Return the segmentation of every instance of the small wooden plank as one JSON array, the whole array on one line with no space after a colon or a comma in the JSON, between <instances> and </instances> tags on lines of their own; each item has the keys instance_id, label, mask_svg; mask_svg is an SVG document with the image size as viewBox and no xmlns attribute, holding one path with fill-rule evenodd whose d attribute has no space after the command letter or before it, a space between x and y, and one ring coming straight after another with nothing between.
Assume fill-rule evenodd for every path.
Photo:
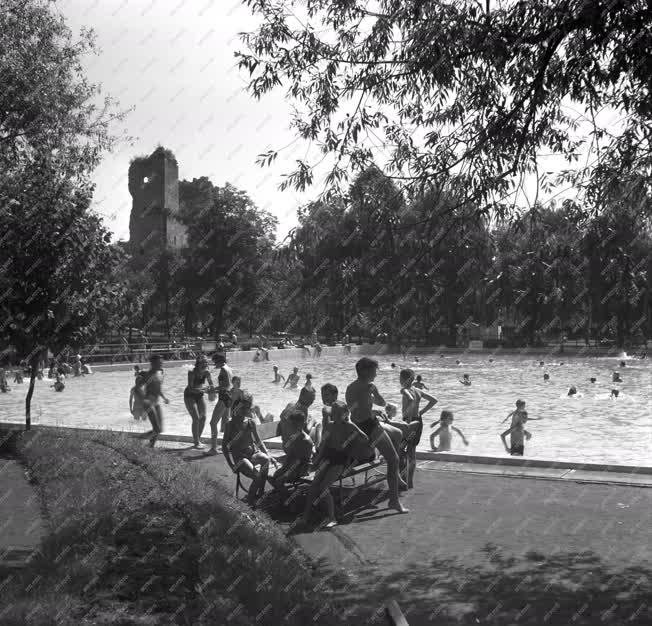
<instances>
[{"instance_id":1,"label":"small wooden plank","mask_svg":"<svg viewBox=\"0 0 652 626\"><path fill-rule=\"evenodd\" d=\"M390 626L410 626L396 601L392 600L388 604L385 608L386 613Z\"/></svg>"}]
</instances>

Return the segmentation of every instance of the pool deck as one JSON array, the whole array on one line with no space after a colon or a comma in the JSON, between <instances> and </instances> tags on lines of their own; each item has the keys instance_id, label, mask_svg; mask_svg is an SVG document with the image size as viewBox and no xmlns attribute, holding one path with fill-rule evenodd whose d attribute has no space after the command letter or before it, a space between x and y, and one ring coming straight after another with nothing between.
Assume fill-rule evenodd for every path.
<instances>
[{"instance_id":1,"label":"pool deck","mask_svg":"<svg viewBox=\"0 0 652 626\"><path fill-rule=\"evenodd\" d=\"M615 484L644 487L652 487L652 466L633 466L587 463L583 464L570 462L512 457L503 457L417 451L418 469L435 472L452 472L468 474L478 474L516 478L524 478L584 483ZM159 439L159 445L165 447L190 447L192 437L172 434L162 434ZM105 432L98 429L65 428L61 426L35 425L31 429L60 429L91 433ZM20 431L24 428L21 423L0 423L0 430L9 431ZM281 438L265 439L266 446L271 450L282 450ZM203 436L202 440L207 444L207 439Z\"/></svg>"}]
</instances>

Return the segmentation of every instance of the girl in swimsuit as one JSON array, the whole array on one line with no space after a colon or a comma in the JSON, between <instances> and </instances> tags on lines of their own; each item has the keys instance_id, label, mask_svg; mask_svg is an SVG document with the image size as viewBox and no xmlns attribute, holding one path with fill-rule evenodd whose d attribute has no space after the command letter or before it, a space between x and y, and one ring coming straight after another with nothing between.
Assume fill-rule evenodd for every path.
<instances>
[{"instance_id":1,"label":"girl in swimsuit","mask_svg":"<svg viewBox=\"0 0 652 626\"><path fill-rule=\"evenodd\" d=\"M240 472L252 480L246 500L251 504L255 504L256 500L263 495L268 474L270 461L274 462L257 432L255 422L251 417L253 398L251 394L243 390L242 397L233 408L231 420L226 423L222 444L222 448L225 458L233 472ZM255 468L260 465L260 469Z\"/></svg>"},{"instance_id":2,"label":"girl in swimsuit","mask_svg":"<svg viewBox=\"0 0 652 626\"><path fill-rule=\"evenodd\" d=\"M201 436L205 427L207 407L204 395L213 388L213 382L208 367L208 361L203 355L197 358L194 369L188 372L188 384L184 391L184 401L186 408L192 419L192 435L194 444L192 448L199 449L203 448L201 441Z\"/></svg>"},{"instance_id":3,"label":"girl in swimsuit","mask_svg":"<svg viewBox=\"0 0 652 626\"><path fill-rule=\"evenodd\" d=\"M425 391L414 387L413 384L415 377L414 371L410 369L403 369L400 374L401 393L403 400L402 404L403 414L403 421L409 424L414 423L418 424L416 431L410 439L407 448L407 459L408 463L407 476L408 488L413 488L413 482L416 465L416 449L420 441L423 429L423 423L422 416L428 411L437 403L437 399ZM422 398L425 398L428 403L421 411L419 407Z\"/></svg>"}]
</instances>

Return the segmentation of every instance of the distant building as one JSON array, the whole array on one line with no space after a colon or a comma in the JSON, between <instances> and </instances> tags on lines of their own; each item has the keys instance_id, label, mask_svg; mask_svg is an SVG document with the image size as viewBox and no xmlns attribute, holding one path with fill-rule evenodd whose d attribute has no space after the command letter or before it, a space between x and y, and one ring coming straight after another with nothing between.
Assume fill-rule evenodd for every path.
<instances>
[{"instance_id":1,"label":"distant building","mask_svg":"<svg viewBox=\"0 0 652 626\"><path fill-rule=\"evenodd\" d=\"M135 257L142 255L146 257L168 250L179 250L187 244L187 234L185 226L179 221L179 188L178 165L173 153L163 147L159 147L148 157L138 157L133 160L129 169L129 190L133 200L130 218L130 237L129 246Z\"/></svg>"}]
</instances>

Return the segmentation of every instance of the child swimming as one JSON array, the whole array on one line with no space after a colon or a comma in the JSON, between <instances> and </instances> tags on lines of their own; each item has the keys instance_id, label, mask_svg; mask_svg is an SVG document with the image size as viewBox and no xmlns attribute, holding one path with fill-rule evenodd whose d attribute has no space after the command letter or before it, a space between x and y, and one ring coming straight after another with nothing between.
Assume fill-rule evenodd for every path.
<instances>
[{"instance_id":1,"label":"child swimming","mask_svg":"<svg viewBox=\"0 0 652 626\"><path fill-rule=\"evenodd\" d=\"M274 365L276 366L273 366L274 380L271 382L275 383L279 383L283 380L284 382L285 378L285 377L278 372L278 366Z\"/></svg>"},{"instance_id":2,"label":"child swimming","mask_svg":"<svg viewBox=\"0 0 652 626\"><path fill-rule=\"evenodd\" d=\"M464 374L463 377L463 379L458 382L460 382L464 385L466 386L470 386L471 384L470 378L468 374Z\"/></svg>"},{"instance_id":3,"label":"child swimming","mask_svg":"<svg viewBox=\"0 0 652 626\"><path fill-rule=\"evenodd\" d=\"M439 452L451 451L451 430L459 434L464 444L468 447L468 441L460 430L456 427L452 426L454 416L451 411L445 410L441 412L439 421L433 423L430 428L440 425L430 436L430 440L431 450ZM435 446L435 438L439 435L439 446Z\"/></svg>"},{"instance_id":4,"label":"child swimming","mask_svg":"<svg viewBox=\"0 0 652 626\"><path fill-rule=\"evenodd\" d=\"M428 387L422 382L422 376L417 374L416 379L416 380L413 384L414 387L420 389L426 389L427 391Z\"/></svg>"}]
</instances>

